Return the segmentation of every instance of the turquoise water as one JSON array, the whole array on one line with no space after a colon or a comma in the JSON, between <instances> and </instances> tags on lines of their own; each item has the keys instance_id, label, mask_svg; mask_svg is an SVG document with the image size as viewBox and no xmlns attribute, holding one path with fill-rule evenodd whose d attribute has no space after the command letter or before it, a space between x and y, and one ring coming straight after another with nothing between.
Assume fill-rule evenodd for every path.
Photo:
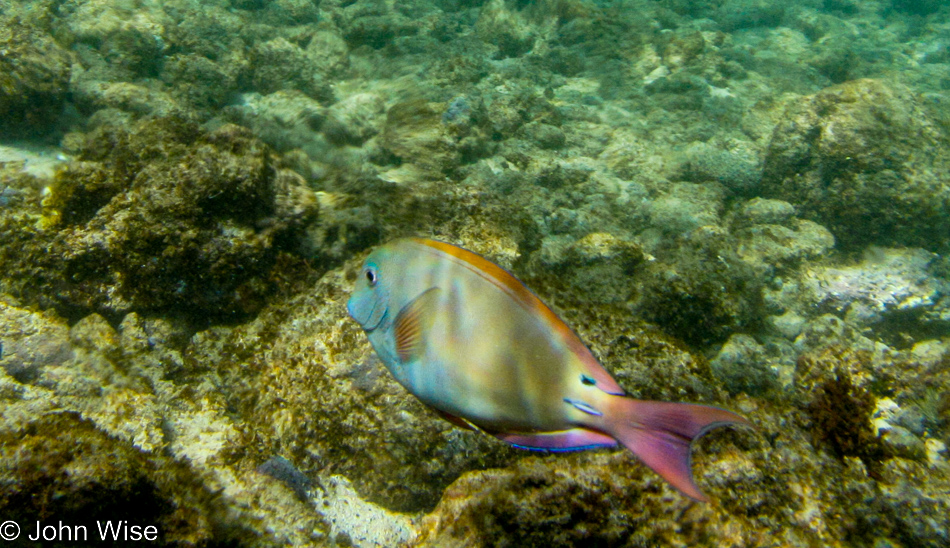
<instances>
[{"instance_id":1,"label":"turquoise water","mask_svg":"<svg viewBox=\"0 0 950 548\"><path fill-rule=\"evenodd\" d=\"M109 543L240 546L950 546L950 6L938 1L0 1L0 515L20 530L15 543L103 543L100 526L124 520L127 527ZM473 250L519 278L574 331L631 397L708 404L737 411L755 426L714 430L693 445L693 477L712 502L696 504L620 448L545 455L446 422L394 380L344 307L370 250L395 238L419 236ZM0 537L12 539L13 525L0 524Z\"/></svg>"}]
</instances>

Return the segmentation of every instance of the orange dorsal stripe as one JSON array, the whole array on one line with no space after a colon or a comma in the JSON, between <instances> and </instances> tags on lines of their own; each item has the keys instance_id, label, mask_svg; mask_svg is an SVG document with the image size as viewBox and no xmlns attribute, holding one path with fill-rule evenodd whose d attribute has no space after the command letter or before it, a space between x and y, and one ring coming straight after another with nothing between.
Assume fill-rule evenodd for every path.
<instances>
[{"instance_id":1,"label":"orange dorsal stripe","mask_svg":"<svg viewBox=\"0 0 950 548\"><path fill-rule=\"evenodd\" d=\"M477 273L501 289L529 310L543 318L544 322L559 336L572 353L580 359L601 390L613 394L624 394L623 390L610 375L597 361L576 334L549 308L521 282L511 274L496 264L470 251L444 242L421 238L412 238L414 242L432 248L466 263Z\"/></svg>"}]
</instances>

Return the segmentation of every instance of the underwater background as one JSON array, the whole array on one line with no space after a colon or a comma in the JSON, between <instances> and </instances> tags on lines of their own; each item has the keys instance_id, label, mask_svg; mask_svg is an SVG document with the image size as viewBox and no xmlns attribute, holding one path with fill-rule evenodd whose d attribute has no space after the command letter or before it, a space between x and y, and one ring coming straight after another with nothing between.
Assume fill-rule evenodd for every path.
<instances>
[{"instance_id":1,"label":"underwater background","mask_svg":"<svg viewBox=\"0 0 950 548\"><path fill-rule=\"evenodd\" d=\"M619 546L851 546L880 548L950 547L950 5L940 0L409 0L0 0L0 520L19 523L23 546L37 523L88 526L91 545L97 520L123 520L160 531L152 546ZM756 430L716 430L694 445L693 473L712 503L694 504L622 449L550 455L518 451L489 436L455 427L426 408L391 378L344 307L363 258L377 244L408 235L437 238L480 253L515 274L570 325L632 397L704 403L731 408L750 419ZM59 536L43 546L77 545Z\"/></svg>"}]
</instances>

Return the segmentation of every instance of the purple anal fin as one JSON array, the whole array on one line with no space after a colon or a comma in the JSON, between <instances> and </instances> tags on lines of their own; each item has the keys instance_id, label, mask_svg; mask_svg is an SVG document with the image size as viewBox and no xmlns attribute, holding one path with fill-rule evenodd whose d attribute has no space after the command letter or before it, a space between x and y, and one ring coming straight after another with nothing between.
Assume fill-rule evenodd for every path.
<instances>
[{"instance_id":1,"label":"purple anal fin","mask_svg":"<svg viewBox=\"0 0 950 548\"><path fill-rule=\"evenodd\" d=\"M601 447L612 447L617 445L618 441L606 434L583 428L577 428L563 431L539 433L494 433L496 437L516 447L529 450L558 452L575 451Z\"/></svg>"}]
</instances>

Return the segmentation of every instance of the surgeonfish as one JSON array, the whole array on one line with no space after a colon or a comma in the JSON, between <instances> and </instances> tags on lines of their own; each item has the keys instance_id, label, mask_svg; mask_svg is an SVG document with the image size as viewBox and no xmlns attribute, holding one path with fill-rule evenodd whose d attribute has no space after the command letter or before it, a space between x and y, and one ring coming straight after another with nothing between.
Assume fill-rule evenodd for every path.
<instances>
[{"instance_id":1,"label":"surgeonfish","mask_svg":"<svg viewBox=\"0 0 950 548\"><path fill-rule=\"evenodd\" d=\"M682 493L698 501L708 501L692 478L690 457L691 443L709 430L724 425L748 425L748 420L730 411L705 405L637 400L624 396L624 391L594 357L576 334L514 276L487 259L459 247L428 239L400 239L375 249L364 262L346 309L361 326L379 357L403 387L457 425L485 432L521 449L565 451L622 445Z\"/></svg>"}]
</instances>

